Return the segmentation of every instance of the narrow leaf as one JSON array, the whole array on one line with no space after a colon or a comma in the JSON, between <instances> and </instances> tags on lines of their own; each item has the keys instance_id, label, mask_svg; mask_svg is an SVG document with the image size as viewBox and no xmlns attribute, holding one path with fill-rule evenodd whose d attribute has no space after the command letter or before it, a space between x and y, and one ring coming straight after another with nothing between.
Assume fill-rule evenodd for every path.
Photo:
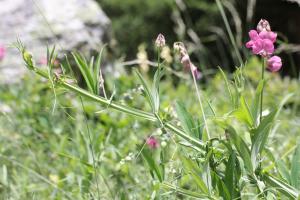
<instances>
[{"instance_id":1,"label":"narrow leaf","mask_svg":"<svg viewBox=\"0 0 300 200\"><path fill-rule=\"evenodd\" d=\"M160 168L156 163L150 153L146 148L143 148L142 152L141 152L143 157L146 161L151 171L153 171L156 175L160 182L164 181L163 180L163 178L162 173Z\"/></svg>"},{"instance_id":2,"label":"narrow leaf","mask_svg":"<svg viewBox=\"0 0 300 200\"><path fill-rule=\"evenodd\" d=\"M93 79L88 66L85 60L83 60L83 57L76 53L72 53L72 54L77 65L80 70L81 73L85 81L90 92L94 92L93 85Z\"/></svg>"},{"instance_id":3,"label":"narrow leaf","mask_svg":"<svg viewBox=\"0 0 300 200\"><path fill-rule=\"evenodd\" d=\"M181 158L181 159L183 162L185 169L186 172L190 174L193 178L193 179L201 191L206 194L209 194L208 189L206 186L206 185L202 179L201 178L202 169L194 162L190 159L188 159L184 157Z\"/></svg>"},{"instance_id":4,"label":"narrow leaf","mask_svg":"<svg viewBox=\"0 0 300 200\"><path fill-rule=\"evenodd\" d=\"M101 67L102 55L104 50L106 46L105 44L101 49L97 57L96 62L96 69L94 70L95 72L94 74L95 78L94 78L96 81L96 90L99 94L100 87L99 89L101 83L100 82L103 77L102 76L101 71Z\"/></svg>"},{"instance_id":5,"label":"narrow leaf","mask_svg":"<svg viewBox=\"0 0 300 200\"><path fill-rule=\"evenodd\" d=\"M277 169L279 173L281 176L282 177L287 181L287 183L291 184L291 178L290 173L286 166L286 164L282 161L284 160L279 159L281 160L276 161L276 163Z\"/></svg>"},{"instance_id":6,"label":"narrow leaf","mask_svg":"<svg viewBox=\"0 0 300 200\"><path fill-rule=\"evenodd\" d=\"M251 160L250 151L243 139L238 135L232 126L228 125L226 131L229 135L230 140L234 145L238 152L242 158L244 162L246 170L251 173L253 172L253 168Z\"/></svg>"},{"instance_id":7,"label":"narrow leaf","mask_svg":"<svg viewBox=\"0 0 300 200\"><path fill-rule=\"evenodd\" d=\"M192 117L187 111L183 103L178 101L176 103L176 110L178 117L185 132L194 137L197 138L199 137L196 129L195 124Z\"/></svg>"},{"instance_id":8,"label":"narrow leaf","mask_svg":"<svg viewBox=\"0 0 300 200\"><path fill-rule=\"evenodd\" d=\"M154 97L153 97L151 92L146 82L143 77L139 72L140 71L136 70L135 71L138 76L138 78L139 78L144 89L146 95L146 99L147 99L151 107L153 112L155 112L154 99Z\"/></svg>"},{"instance_id":9,"label":"narrow leaf","mask_svg":"<svg viewBox=\"0 0 300 200\"><path fill-rule=\"evenodd\" d=\"M247 124L250 128L253 127L254 123L253 118L250 111L245 99L244 98L242 95L240 98L240 104L238 108L234 113L234 114L238 120Z\"/></svg>"},{"instance_id":10,"label":"narrow leaf","mask_svg":"<svg viewBox=\"0 0 300 200\"><path fill-rule=\"evenodd\" d=\"M296 187L295 188L300 190L300 144L299 144L296 149L293 156L291 166L291 182L292 186Z\"/></svg>"}]
</instances>

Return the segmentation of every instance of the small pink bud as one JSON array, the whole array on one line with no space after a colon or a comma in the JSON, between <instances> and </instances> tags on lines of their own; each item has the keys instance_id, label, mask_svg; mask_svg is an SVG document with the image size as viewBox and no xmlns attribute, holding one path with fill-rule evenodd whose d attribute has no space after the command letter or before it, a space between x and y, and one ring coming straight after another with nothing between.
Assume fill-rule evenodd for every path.
<instances>
[{"instance_id":1,"label":"small pink bud","mask_svg":"<svg viewBox=\"0 0 300 200\"><path fill-rule=\"evenodd\" d=\"M164 46L165 46L165 37L161 34L159 34L156 39L155 43L156 47L161 48Z\"/></svg>"},{"instance_id":2,"label":"small pink bud","mask_svg":"<svg viewBox=\"0 0 300 200\"><path fill-rule=\"evenodd\" d=\"M149 148L154 149L158 148L159 147L159 143L157 139L155 137L151 136L147 138L146 143L147 144Z\"/></svg>"},{"instance_id":3,"label":"small pink bud","mask_svg":"<svg viewBox=\"0 0 300 200\"><path fill-rule=\"evenodd\" d=\"M192 64L191 71L192 69L193 76L194 76L196 80L198 80L202 78L202 74L201 73L197 68L196 66Z\"/></svg>"},{"instance_id":4,"label":"small pink bud","mask_svg":"<svg viewBox=\"0 0 300 200\"><path fill-rule=\"evenodd\" d=\"M276 72L280 70L282 66L282 62L280 57L276 56L272 56L272 57L268 59L267 63L268 67L267 68L272 72Z\"/></svg>"},{"instance_id":5,"label":"small pink bud","mask_svg":"<svg viewBox=\"0 0 300 200\"><path fill-rule=\"evenodd\" d=\"M3 60L6 54L6 48L2 45L0 45L0 61Z\"/></svg>"},{"instance_id":6,"label":"small pink bud","mask_svg":"<svg viewBox=\"0 0 300 200\"><path fill-rule=\"evenodd\" d=\"M268 21L264 19L261 19L258 24L257 26L257 30L259 33L263 31L267 31L267 32L271 31L271 29L270 25Z\"/></svg>"},{"instance_id":7,"label":"small pink bud","mask_svg":"<svg viewBox=\"0 0 300 200\"><path fill-rule=\"evenodd\" d=\"M181 62L183 65L185 69L189 69L191 64L191 62L189 57L187 54L185 55L181 58Z\"/></svg>"}]
</instances>

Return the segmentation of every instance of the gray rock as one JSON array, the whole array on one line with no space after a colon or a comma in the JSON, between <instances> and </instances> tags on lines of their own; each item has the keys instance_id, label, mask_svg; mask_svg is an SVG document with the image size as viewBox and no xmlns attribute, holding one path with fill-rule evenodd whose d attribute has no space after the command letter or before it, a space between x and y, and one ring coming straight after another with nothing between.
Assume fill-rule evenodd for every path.
<instances>
[{"instance_id":1,"label":"gray rock","mask_svg":"<svg viewBox=\"0 0 300 200\"><path fill-rule=\"evenodd\" d=\"M56 45L58 50L70 50L76 48L86 49L86 50L99 48L109 33L110 21L95 1L91 0L0 0L0 44L7 46L5 58L0 63L0 83L9 83L19 81L26 70L19 54L16 49L8 47L19 37L26 46L33 54L35 59L39 60L46 57L46 46Z\"/></svg>"}]
</instances>

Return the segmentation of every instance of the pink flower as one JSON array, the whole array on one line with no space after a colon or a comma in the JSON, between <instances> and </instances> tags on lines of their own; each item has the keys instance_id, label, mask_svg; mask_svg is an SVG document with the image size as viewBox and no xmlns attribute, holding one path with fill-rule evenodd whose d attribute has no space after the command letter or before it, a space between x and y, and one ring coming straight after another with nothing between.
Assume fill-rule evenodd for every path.
<instances>
[{"instance_id":1,"label":"pink flower","mask_svg":"<svg viewBox=\"0 0 300 200\"><path fill-rule=\"evenodd\" d=\"M275 43L277 36L277 34L271 31L267 32L268 31L261 31L259 34L259 38L263 39L267 39L271 40L274 44Z\"/></svg>"},{"instance_id":2,"label":"pink flower","mask_svg":"<svg viewBox=\"0 0 300 200\"><path fill-rule=\"evenodd\" d=\"M280 57L276 56L273 56L267 60L268 69L272 72L276 72L280 70L282 66L282 62Z\"/></svg>"},{"instance_id":3,"label":"pink flower","mask_svg":"<svg viewBox=\"0 0 300 200\"><path fill-rule=\"evenodd\" d=\"M248 48L252 48L252 52L255 54L265 57L272 54L274 51L274 44L273 44L276 40L277 34L273 32L262 31L259 33L255 30L250 30L249 35L250 39L251 40L246 43L246 47Z\"/></svg>"},{"instance_id":4,"label":"pink flower","mask_svg":"<svg viewBox=\"0 0 300 200\"><path fill-rule=\"evenodd\" d=\"M154 149L158 148L159 147L159 143L157 139L155 137L151 136L147 138L146 143L147 144L149 148Z\"/></svg>"},{"instance_id":5,"label":"pink flower","mask_svg":"<svg viewBox=\"0 0 300 200\"><path fill-rule=\"evenodd\" d=\"M255 54L260 55L264 57L271 56L269 55L273 54L274 50L274 46L271 40L267 39L258 39L254 41L252 47L252 52Z\"/></svg>"},{"instance_id":6,"label":"pink flower","mask_svg":"<svg viewBox=\"0 0 300 200\"><path fill-rule=\"evenodd\" d=\"M6 48L4 46L0 45L0 61L3 60L6 54Z\"/></svg>"}]
</instances>

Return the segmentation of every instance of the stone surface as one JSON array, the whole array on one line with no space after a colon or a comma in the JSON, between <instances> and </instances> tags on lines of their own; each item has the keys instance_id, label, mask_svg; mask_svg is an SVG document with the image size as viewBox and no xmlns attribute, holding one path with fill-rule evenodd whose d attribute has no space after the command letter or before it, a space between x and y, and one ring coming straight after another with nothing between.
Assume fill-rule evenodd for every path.
<instances>
[{"instance_id":1,"label":"stone surface","mask_svg":"<svg viewBox=\"0 0 300 200\"><path fill-rule=\"evenodd\" d=\"M0 45L4 45L7 49L4 59L0 61L0 83L7 83L19 81L26 70L19 54L15 49L9 47L19 37L26 46L33 54L36 60L43 59L46 55L46 48L47 44L52 45L56 45L58 50L70 50L75 48L88 49L94 49L100 46L107 36L110 25L110 21L95 1L91 0L0 0Z\"/></svg>"}]
</instances>

